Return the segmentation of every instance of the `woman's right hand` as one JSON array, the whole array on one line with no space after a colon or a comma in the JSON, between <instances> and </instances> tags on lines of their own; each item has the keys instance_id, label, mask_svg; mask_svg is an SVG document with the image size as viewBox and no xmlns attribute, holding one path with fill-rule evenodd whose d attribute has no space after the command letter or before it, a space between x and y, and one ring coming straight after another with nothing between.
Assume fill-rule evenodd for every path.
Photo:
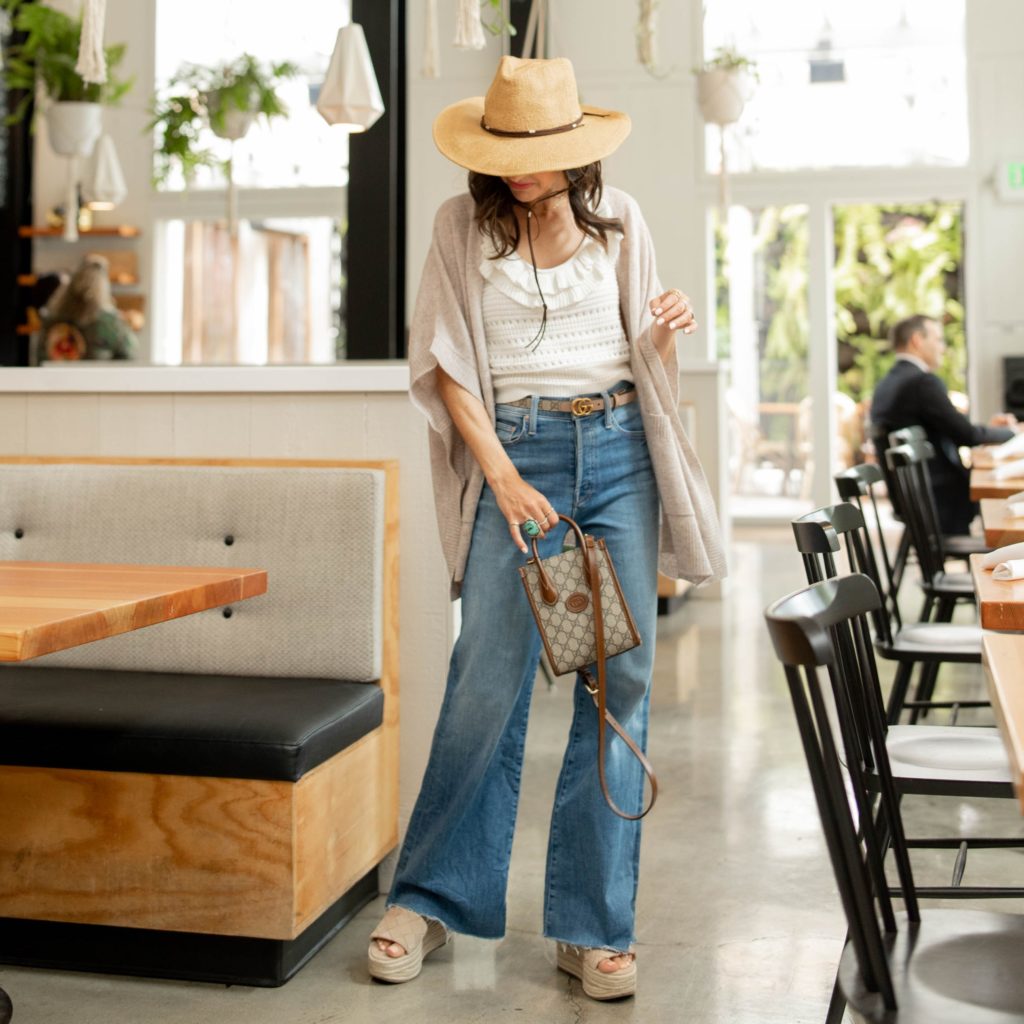
<instances>
[{"instance_id":1,"label":"woman's right hand","mask_svg":"<svg viewBox=\"0 0 1024 1024\"><path fill-rule=\"evenodd\" d=\"M554 528L559 521L557 513L544 495L525 481L518 473L513 473L505 481L491 484L498 506L508 523L511 537L518 548L525 554L529 551L521 525L531 518L536 520L541 529L538 539L543 539L546 535L546 531Z\"/></svg>"}]
</instances>

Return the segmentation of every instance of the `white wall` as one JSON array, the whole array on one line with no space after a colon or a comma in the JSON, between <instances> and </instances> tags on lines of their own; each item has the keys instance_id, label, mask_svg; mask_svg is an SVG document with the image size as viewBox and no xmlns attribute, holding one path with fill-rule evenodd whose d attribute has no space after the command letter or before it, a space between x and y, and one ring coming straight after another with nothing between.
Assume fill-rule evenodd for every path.
<instances>
[{"instance_id":1,"label":"white wall","mask_svg":"<svg viewBox=\"0 0 1024 1024\"><path fill-rule=\"evenodd\" d=\"M975 334L969 339L975 406L984 416L1003 407L1003 357L1024 355L1024 290L1020 266L1024 265L1024 203L1003 202L996 196L992 178L999 159L1024 159L1024 5L1017 0L968 0L968 46L971 128L972 174L975 184L973 215L969 212L966 227L966 245L972 252L969 263L969 299L974 303Z\"/></svg>"}]
</instances>

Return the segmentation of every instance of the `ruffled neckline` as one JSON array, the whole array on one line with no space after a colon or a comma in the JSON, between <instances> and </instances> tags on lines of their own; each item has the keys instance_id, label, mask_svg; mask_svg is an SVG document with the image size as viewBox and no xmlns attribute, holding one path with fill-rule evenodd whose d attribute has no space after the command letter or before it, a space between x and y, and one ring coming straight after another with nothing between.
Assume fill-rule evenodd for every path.
<instances>
[{"instance_id":1,"label":"ruffled neckline","mask_svg":"<svg viewBox=\"0 0 1024 1024\"><path fill-rule=\"evenodd\" d=\"M621 241L620 232L610 231L607 250L599 239L586 235L575 253L560 265L537 271L549 310L565 308L579 301L593 292L598 285L614 274ZM504 295L527 307L541 308L542 300L538 293L533 266L516 254L494 260L494 245L486 235L481 235L481 257L479 268L482 277ZM611 210L602 202L597 211L603 216L611 216Z\"/></svg>"}]
</instances>

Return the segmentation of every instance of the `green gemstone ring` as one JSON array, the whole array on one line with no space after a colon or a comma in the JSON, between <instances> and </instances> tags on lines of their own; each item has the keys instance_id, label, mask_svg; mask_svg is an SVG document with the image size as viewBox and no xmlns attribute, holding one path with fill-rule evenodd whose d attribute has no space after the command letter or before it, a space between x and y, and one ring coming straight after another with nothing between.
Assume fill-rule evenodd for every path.
<instances>
[{"instance_id":1,"label":"green gemstone ring","mask_svg":"<svg viewBox=\"0 0 1024 1024\"><path fill-rule=\"evenodd\" d=\"M541 528L538 522L534 519L530 518L525 521L522 525L527 535L531 537L538 537L541 533Z\"/></svg>"}]
</instances>

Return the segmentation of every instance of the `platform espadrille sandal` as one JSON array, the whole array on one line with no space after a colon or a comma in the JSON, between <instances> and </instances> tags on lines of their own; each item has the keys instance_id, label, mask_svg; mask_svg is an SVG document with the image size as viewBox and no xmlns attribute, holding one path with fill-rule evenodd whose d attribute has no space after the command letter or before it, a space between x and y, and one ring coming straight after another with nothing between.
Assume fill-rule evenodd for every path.
<instances>
[{"instance_id":1,"label":"platform espadrille sandal","mask_svg":"<svg viewBox=\"0 0 1024 1024\"><path fill-rule=\"evenodd\" d=\"M634 996L637 985L637 968L635 954L632 950L627 954L615 950L595 948L580 948L562 943L557 943L557 965L559 969L579 979L585 994L596 1000L611 1000ZM602 972L598 967L602 961L622 955L629 955L634 958L629 966L612 972Z\"/></svg>"},{"instance_id":2,"label":"platform espadrille sandal","mask_svg":"<svg viewBox=\"0 0 1024 1024\"><path fill-rule=\"evenodd\" d=\"M446 944L450 939L450 934L440 921L428 919L419 914L400 906L391 906L387 911L372 935L368 951L368 969L371 976L378 980L391 983L399 983L411 980L420 974L423 961L430 953ZM402 946L407 952L402 956L392 957L377 945L377 939Z\"/></svg>"}]
</instances>

